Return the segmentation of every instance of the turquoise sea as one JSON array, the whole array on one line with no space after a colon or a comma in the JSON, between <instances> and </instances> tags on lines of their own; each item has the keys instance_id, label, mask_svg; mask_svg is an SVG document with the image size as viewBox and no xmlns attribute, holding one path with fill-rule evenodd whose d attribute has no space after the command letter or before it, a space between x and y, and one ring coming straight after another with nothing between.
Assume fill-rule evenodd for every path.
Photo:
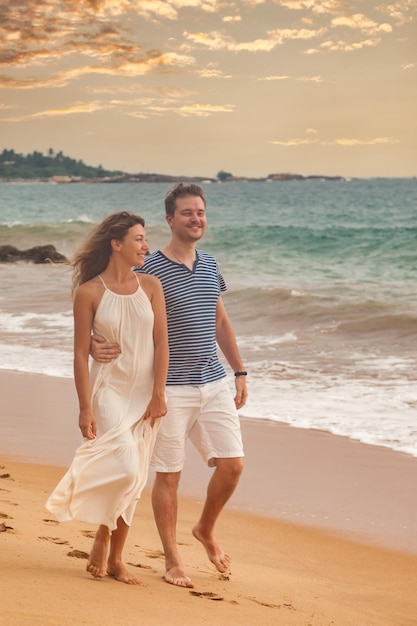
<instances>
[{"instance_id":1,"label":"turquoise sea","mask_svg":"<svg viewBox=\"0 0 417 626\"><path fill-rule=\"evenodd\" d=\"M234 325L247 370L250 399L241 416L285 422L295 427L320 429L417 456L417 343L417 179L355 179L347 181L306 181L203 183L208 202L208 230L199 247L215 254L228 285L225 304ZM50 243L68 257L96 222L115 210L132 210L145 218L150 249L164 246L170 235L164 219L163 198L172 185L160 183L86 184L0 183L0 244L10 244L22 249ZM66 266L22 264L0 264L0 369L41 373L48 376L72 377L72 319L70 291L71 274Z\"/></svg>"}]
</instances>

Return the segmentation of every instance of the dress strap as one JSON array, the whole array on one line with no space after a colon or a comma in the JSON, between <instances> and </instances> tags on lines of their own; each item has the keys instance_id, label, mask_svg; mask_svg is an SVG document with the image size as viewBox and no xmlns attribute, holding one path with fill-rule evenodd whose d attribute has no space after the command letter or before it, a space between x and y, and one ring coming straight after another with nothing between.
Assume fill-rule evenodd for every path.
<instances>
[{"instance_id":1,"label":"dress strap","mask_svg":"<svg viewBox=\"0 0 417 626\"><path fill-rule=\"evenodd\" d=\"M102 283L105 289L107 289L107 285L106 284L102 278L100 274L99 273L98 277Z\"/></svg>"},{"instance_id":2,"label":"dress strap","mask_svg":"<svg viewBox=\"0 0 417 626\"><path fill-rule=\"evenodd\" d=\"M140 282L138 274L138 272L134 271L135 276L138 284L140 287Z\"/></svg>"}]
</instances>

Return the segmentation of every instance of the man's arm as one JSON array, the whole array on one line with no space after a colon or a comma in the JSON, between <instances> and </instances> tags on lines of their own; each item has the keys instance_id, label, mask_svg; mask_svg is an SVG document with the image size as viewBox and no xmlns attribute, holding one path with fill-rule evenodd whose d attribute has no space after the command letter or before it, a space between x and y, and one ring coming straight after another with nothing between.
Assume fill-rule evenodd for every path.
<instances>
[{"instance_id":1,"label":"man's arm","mask_svg":"<svg viewBox=\"0 0 417 626\"><path fill-rule=\"evenodd\" d=\"M216 309L216 340L227 361L234 372L240 371L244 370L236 339L231 322L228 316L221 297L219 297ZM245 404L248 396L246 381L246 376L239 376L235 378L236 393L235 398L236 409L242 408Z\"/></svg>"},{"instance_id":2,"label":"man's arm","mask_svg":"<svg viewBox=\"0 0 417 626\"><path fill-rule=\"evenodd\" d=\"M90 347L90 354L93 359L98 362L103 363L107 363L112 361L120 355L121 349L118 343L113 343L107 342L103 336L97 334L93 334L91 338Z\"/></svg>"}]
</instances>

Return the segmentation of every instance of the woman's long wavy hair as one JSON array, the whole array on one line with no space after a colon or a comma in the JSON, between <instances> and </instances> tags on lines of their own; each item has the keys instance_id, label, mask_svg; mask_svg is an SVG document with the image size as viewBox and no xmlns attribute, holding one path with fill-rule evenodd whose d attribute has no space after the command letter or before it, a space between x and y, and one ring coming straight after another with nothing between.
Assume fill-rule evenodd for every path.
<instances>
[{"instance_id":1,"label":"woman's long wavy hair","mask_svg":"<svg viewBox=\"0 0 417 626\"><path fill-rule=\"evenodd\" d=\"M130 212L122 211L110 215L103 220L92 232L75 254L70 263L73 268L72 293L74 293L77 287L104 271L108 264L112 252L111 241L114 240L122 241L131 227L139 224L145 227L145 222L143 218Z\"/></svg>"}]
</instances>

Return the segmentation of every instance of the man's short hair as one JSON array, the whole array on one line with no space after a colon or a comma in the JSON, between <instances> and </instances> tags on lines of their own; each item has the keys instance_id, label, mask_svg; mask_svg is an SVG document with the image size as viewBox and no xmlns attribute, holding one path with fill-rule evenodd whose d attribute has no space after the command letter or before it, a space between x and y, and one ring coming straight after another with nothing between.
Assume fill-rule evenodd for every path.
<instances>
[{"instance_id":1,"label":"man's short hair","mask_svg":"<svg viewBox=\"0 0 417 626\"><path fill-rule=\"evenodd\" d=\"M182 197L195 196L200 197L203 201L205 208L206 206L206 199L202 188L195 184L184 185L183 183L179 183L166 195L165 202L165 210L167 216L173 217L175 212L177 199Z\"/></svg>"}]
</instances>

